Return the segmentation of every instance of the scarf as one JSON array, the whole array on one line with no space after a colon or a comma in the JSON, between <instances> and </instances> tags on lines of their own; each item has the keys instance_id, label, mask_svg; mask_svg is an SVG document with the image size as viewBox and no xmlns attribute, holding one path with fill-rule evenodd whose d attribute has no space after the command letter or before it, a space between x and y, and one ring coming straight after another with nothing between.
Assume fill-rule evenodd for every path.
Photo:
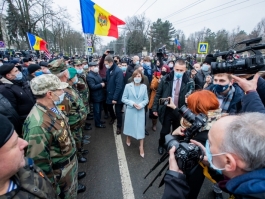
<instances>
[{"instance_id":1,"label":"scarf","mask_svg":"<svg viewBox=\"0 0 265 199\"><path fill-rule=\"evenodd\" d=\"M151 76L152 74L152 70L151 66L147 66L146 64L143 64L143 67L145 71L147 71L148 76Z\"/></svg>"},{"instance_id":2,"label":"scarf","mask_svg":"<svg viewBox=\"0 0 265 199\"><path fill-rule=\"evenodd\" d=\"M223 103L222 103L220 108L222 109L222 113L227 113L230 106L230 104L233 98L235 91L235 89L232 85L231 87L227 95L228 96L224 96L219 94L214 90L213 91L217 97L217 98L222 99L223 99Z\"/></svg>"}]
</instances>

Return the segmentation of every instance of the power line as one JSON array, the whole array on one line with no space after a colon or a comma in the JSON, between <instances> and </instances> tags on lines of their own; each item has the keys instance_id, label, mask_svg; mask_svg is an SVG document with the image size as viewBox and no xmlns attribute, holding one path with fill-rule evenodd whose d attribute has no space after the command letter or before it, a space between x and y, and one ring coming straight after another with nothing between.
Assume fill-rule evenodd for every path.
<instances>
[{"instance_id":1,"label":"power line","mask_svg":"<svg viewBox=\"0 0 265 199\"><path fill-rule=\"evenodd\" d=\"M169 18L177 14L189 9L190 8L194 7L194 6L203 2L204 1L206 0L199 0L185 7L180 9L181 10L176 11L173 13L161 19L164 19Z\"/></svg>"},{"instance_id":2,"label":"power line","mask_svg":"<svg viewBox=\"0 0 265 199\"><path fill-rule=\"evenodd\" d=\"M262 3L265 3L265 1L264 0L260 2L255 4L249 5L245 7L238 9L237 9L233 11L228 12L221 15L214 17L212 17L209 19L201 21L191 24L190 24L186 26L180 27L181 28L187 27L193 25L206 21L214 19L219 17L224 16L224 14L230 14L237 11L247 8L248 8L255 5Z\"/></svg>"},{"instance_id":3,"label":"power line","mask_svg":"<svg viewBox=\"0 0 265 199\"><path fill-rule=\"evenodd\" d=\"M186 18L187 20L185 20L185 18L183 19L181 19L185 21L179 22L180 20L173 22L173 24L180 24L192 20L192 19L196 19L206 15L205 16L209 14L211 14L226 9L226 8L231 8L231 7L238 6L238 3L234 4L230 6L228 6L224 8L211 12L202 15L197 17L193 17L193 18L188 17ZM240 3L244 3L250 0L246 0ZM187 19L187 18L190 18L190 19Z\"/></svg>"},{"instance_id":4,"label":"power line","mask_svg":"<svg viewBox=\"0 0 265 199\"><path fill-rule=\"evenodd\" d=\"M186 19L193 17L197 15L200 15L201 14L209 11L212 10L219 8L232 2L234 2L234 0L231 1L224 4L219 5L204 11L193 15L188 17L183 18L179 20L172 22L173 23L185 20Z\"/></svg>"},{"instance_id":5,"label":"power line","mask_svg":"<svg viewBox=\"0 0 265 199\"><path fill-rule=\"evenodd\" d=\"M134 14L135 15L143 6L148 0L146 0L140 7Z\"/></svg>"},{"instance_id":6,"label":"power line","mask_svg":"<svg viewBox=\"0 0 265 199\"><path fill-rule=\"evenodd\" d=\"M143 13L156 3L158 0L157 0L152 4L144 11L143 12Z\"/></svg>"}]
</instances>

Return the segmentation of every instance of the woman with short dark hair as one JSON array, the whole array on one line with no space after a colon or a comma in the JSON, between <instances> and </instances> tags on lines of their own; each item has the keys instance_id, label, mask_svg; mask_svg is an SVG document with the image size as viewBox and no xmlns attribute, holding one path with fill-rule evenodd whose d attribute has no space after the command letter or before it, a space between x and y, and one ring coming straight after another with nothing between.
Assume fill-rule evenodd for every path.
<instances>
[{"instance_id":1,"label":"woman with short dark hair","mask_svg":"<svg viewBox=\"0 0 265 199\"><path fill-rule=\"evenodd\" d=\"M139 148L140 152L140 156L144 158L144 148L143 148L145 133L145 107L148 103L148 98L147 89L146 85L143 84L143 75L141 71L139 70L135 70L132 76L133 80L133 82L128 84L126 84L122 98L122 102L126 105L125 119L124 124L124 134L127 135L126 142L127 146L130 146L131 142L131 137L136 138L134 139L140 140L140 146Z\"/></svg>"}]
</instances>

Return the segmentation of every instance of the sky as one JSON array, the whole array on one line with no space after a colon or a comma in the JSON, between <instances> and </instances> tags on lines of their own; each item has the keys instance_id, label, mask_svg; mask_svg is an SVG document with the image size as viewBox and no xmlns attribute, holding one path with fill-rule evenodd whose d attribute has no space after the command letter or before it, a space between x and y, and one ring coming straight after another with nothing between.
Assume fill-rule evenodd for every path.
<instances>
[{"instance_id":1,"label":"sky","mask_svg":"<svg viewBox=\"0 0 265 199\"><path fill-rule=\"evenodd\" d=\"M258 22L260 22L262 18L265 18L265 14L264 10L265 6L265 0L93 0L93 2L97 4L115 16L125 21L126 17L131 17L140 14L145 13L146 17L153 22L160 18L164 21L167 20L172 23L176 30L181 29L187 37L192 33L200 30L205 27L209 28L213 31L217 31L221 29L225 29L231 31L239 26L243 30L249 33L254 29ZM55 5L59 5L67 9L72 21L72 25L75 30L82 31L79 0L54 0ZM102 36L102 40L104 45L116 38Z\"/></svg>"}]
</instances>

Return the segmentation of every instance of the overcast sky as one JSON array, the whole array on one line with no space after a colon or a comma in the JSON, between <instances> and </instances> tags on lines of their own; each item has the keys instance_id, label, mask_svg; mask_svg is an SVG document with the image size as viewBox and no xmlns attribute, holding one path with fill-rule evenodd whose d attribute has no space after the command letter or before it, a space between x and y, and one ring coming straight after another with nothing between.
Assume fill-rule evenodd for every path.
<instances>
[{"instance_id":1,"label":"overcast sky","mask_svg":"<svg viewBox=\"0 0 265 199\"><path fill-rule=\"evenodd\" d=\"M265 0L146 0L92 0L97 4L115 16L123 20L136 14L142 14L144 11L146 15L152 22L160 18L163 20L168 20L173 24L176 29L181 29L185 34L187 36L192 33L200 30L204 27L210 28L213 32L224 28L230 31L239 26L249 34L260 20L265 17ZM82 31L79 0L54 0L54 3L66 8L71 16L73 22L72 25L77 31ZM102 37L104 44L116 38L110 37Z\"/></svg>"}]
</instances>

